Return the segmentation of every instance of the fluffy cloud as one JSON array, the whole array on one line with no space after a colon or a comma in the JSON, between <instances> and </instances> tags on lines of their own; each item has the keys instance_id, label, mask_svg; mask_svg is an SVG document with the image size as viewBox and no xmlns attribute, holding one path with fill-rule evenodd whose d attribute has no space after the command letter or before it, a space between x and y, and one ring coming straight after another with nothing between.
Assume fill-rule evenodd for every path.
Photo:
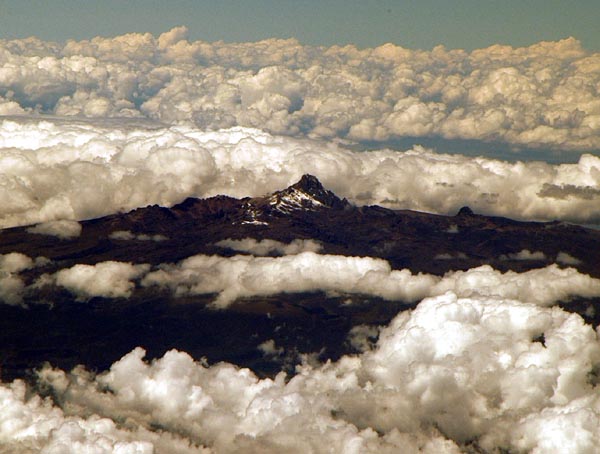
<instances>
[{"instance_id":1,"label":"fluffy cloud","mask_svg":"<svg viewBox=\"0 0 600 454\"><path fill-rule=\"evenodd\" d=\"M188 42L185 28L178 27L156 38L149 34L129 34L112 38L98 38L59 45L34 39L0 41L0 114L41 113L99 118L107 117L152 118L166 123L193 122L201 128L258 127L277 134L349 138L359 140L384 140L400 137L438 136L450 139L472 139L565 150L600 149L600 105L597 88L600 80L600 55L587 52L572 38L556 42L542 42L522 49L498 45L469 52L438 47L430 51L412 50L389 44L372 49L360 50L352 46L314 47L301 45L295 40L272 39L253 43Z\"/></svg>"},{"instance_id":2,"label":"fluffy cloud","mask_svg":"<svg viewBox=\"0 0 600 454\"><path fill-rule=\"evenodd\" d=\"M27 269L42 265L49 261L43 257L38 257L34 260L23 254L14 252L8 254L0 255L0 301L10 305L21 305L23 302L23 294L26 288L25 284L18 274Z\"/></svg>"},{"instance_id":3,"label":"fluffy cloud","mask_svg":"<svg viewBox=\"0 0 600 454\"><path fill-rule=\"evenodd\" d=\"M487 265L465 271L450 271L442 277L423 273L413 274L409 269L393 270L386 260L368 257L350 257L303 252L279 257L259 257L248 255L238 255L231 257L196 255L175 264L164 263L152 270L150 265L111 261L101 262L94 265L78 264L38 278L31 289L55 284L68 290L81 301L95 296L111 298L129 297L137 284L146 287L156 286L171 289L175 296L195 294L217 294L212 306L223 309L238 299L286 293L323 292L333 295L360 294L396 301L413 302L428 296L441 295L449 290L462 297L496 297L516 299L544 306L576 296L591 298L600 296L600 279L595 279L572 268L559 268L556 264L520 273L510 271L502 273ZM20 271L44 263L43 257L33 260L23 254L13 253L0 257L0 295L8 304L19 304L26 287L18 275ZM303 243L291 243L285 247L307 246Z\"/></svg>"},{"instance_id":4,"label":"fluffy cloud","mask_svg":"<svg viewBox=\"0 0 600 454\"><path fill-rule=\"evenodd\" d=\"M62 239L68 239L78 237L81 233L82 228L81 224L76 221L70 220L60 220L56 221L50 221L41 223L27 229L28 233L40 234L45 235L55 236Z\"/></svg>"},{"instance_id":5,"label":"fluffy cloud","mask_svg":"<svg viewBox=\"0 0 600 454\"><path fill-rule=\"evenodd\" d=\"M65 288L82 300L95 296L111 298L124 297L129 297L134 287L132 280L139 277L149 270L149 265L133 265L129 263L107 261L93 265L77 264L70 268L61 270L52 275L45 275L41 276L35 286L54 284Z\"/></svg>"},{"instance_id":6,"label":"fluffy cloud","mask_svg":"<svg viewBox=\"0 0 600 454\"><path fill-rule=\"evenodd\" d=\"M50 275L44 274L33 284L34 288L50 285L57 285L65 288L82 300L95 296L113 298L130 296L136 285L134 281L145 287L157 286L171 289L176 296L195 294L217 294L212 306L223 309L238 299L275 294L322 291L333 295L348 294L362 294L394 301L414 302L428 296L441 295L449 290L462 297L499 297L520 300L544 306L560 301L567 301L571 296L592 297L600 296L600 281L572 268L562 269L555 265L520 273L510 271L502 273L487 265L465 271L449 272L442 277L422 273L412 274L408 269L392 270L386 260L367 257L350 257L304 252L280 257L259 257L244 255L229 257L198 255L190 257L176 264L163 264L153 271L148 264L138 264L110 261L90 265L78 264ZM9 264L2 268L3 277L0 283L4 300L13 304L18 303L25 288L23 283L15 273L35 264L27 257L16 253L5 256L7 263L20 262L17 272Z\"/></svg>"},{"instance_id":7,"label":"fluffy cloud","mask_svg":"<svg viewBox=\"0 0 600 454\"><path fill-rule=\"evenodd\" d=\"M170 454L206 454L210 451L189 445L189 441L167 432L154 432L138 427L132 430L125 429L113 420L96 416L85 417L71 416L53 404L49 398L43 399L38 396L31 396L22 380L0 385L0 443L3 452L17 452L25 454L40 452L48 453L75 454L86 452L101 454L152 454L158 451Z\"/></svg>"},{"instance_id":8,"label":"fluffy cloud","mask_svg":"<svg viewBox=\"0 0 600 454\"><path fill-rule=\"evenodd\" d=\"M297 375L287 380L283 373L272 379L260 379L251 372L222 362L211 366L196 362L184 352L172 351L149 363L143 360L145 352L138 347L97 377L79 367L68 373L47 367L40 372L41 383L50 388L58 406L34 396L28 399L20 381L0 386L5 424L0 424L0 441L18 452L28 447L57 446L58 441L113 447L122 442L123 452L150 452L152 445L161 452L195 452L203 447L219 452L383 452L458 453L470 448L483 451L521 451L560 453L567 447L573 452L593 452L600 441L600 420L597 372L600 362L600 344L595 331L575 314L501 298L489 297L460 298L451 292L422 301L413 311L403 312L381 331L378 342L357 356L348 356L330 364L299 366ZM180 444L156 446L170 435ZM188 451L180 449L186 441Z\"/></svg>"},{"instance_id":9,"label":"fluffy cloud","mask_svg":"<svg viewBox=\"0 0 600 454\"><path fill-rule=\"evenodd\" d=\"M588 297L600 296L600 281L571 268L562 269L555 265L520 273L510 271L502 273L487 265L465 271L450 272L442 277L420 273L416 275L407 270L392 270L388 261L366 257L348 257L305 252L299 254L273 258L269 257L235 256L230 258L215 256L195 255L177 264L163 264L160 268L145 275L141 281L142 286L159 286L171 288L176 295L218 293L213 305L222 309L239 298L286 293L321 291L336 294L364 294L389 300L416 301L428 296L442 294L450 290L462 297L481 296L500 297L520 300L542 305L548 305L560 300L566 300L573 295Z\"/></svg>"},{"instance_id":10,"label":"fluffy cloud","mask_svg":"<svg viewBox=\"0 0 600 454\"><path fill-rule=\"evenodd\" d=\"M205 132L185 126L165 127L134 123L118 126L109 123L91 124L82 121L76 122L27 120L13 121L5 120L0 125L0 193L0 227L68 219L79 220L109 214L151 204L170 206L189 196L204 197L223 194L239 197L264 195L294 183L305 173L316 175L328 188L358 204L380 204L393 208L455 214L462 205L469 205L477 212L527 219L565 219L583 222L600 222L600 193L580 197L569 188L562 198L557 193L568 182L578 181L579 187L600 189L600 158L584 154L577 163L554 165L538 162L507 162L490 159L441 154L418 147L404 152L385 150L358 153L327 142L273 136L257 130L235 128L217 132ZM543 189L547 184L557 188L551 194Z\"/></svg>"},{"instance_id":11,"label":"fluffy cloud","mask_svg":"<svg viewBox=\"0 0 600 454\"><path fill-rule=\"evenodd\" d=\"M427 295L429 288L435 284L437 277L423 274L414 275L408 270L391 270L387 261L365 257L350 257L316 254L309 251L300 254L273 258L268 257L236 256L229 258L214 256L197 255L189 258L176 265L163 265L161 269L147 274L142 281L142 285L147 286L159 285L172 288L176 295L219 293L213 305L222 309L240 298L281 293L291 293L317 291L340 293L352 293L367 294L391 300L415 301Z\"/></svg>"},{"instance_id":12,"label":"fluffy cloud","mask_svg":"<svg viewBox=\"0 0 600 454\"><path fill-rule=\"evenodd\" d=\"M456 271L447 273L431 291L430 295L438 295L447 291L451 291L462 297L482 296L515 299L544 306L550 305L557 301L565 301L571 296L595 297L600 294L600 279L595 279L572 268L561 269L557 265L553 265L520 273L509 271L501 273L488 265L484 265L467 271Z\"/></svg>"},{"instance_id":13,"label":"fluffy cloud","mask_svg":"<svg viewBox=\"0 0 600 454\"><path fill-rule=\"evenodd\" d=\"M217 242L216 245L220 247L227 248L240 252L245 252L259 256L265 256L273 254L282 255L292 255L304 252L318 252L322 249L322 245L317 241L309 239L297 239L288 244L283 243L272 239L257 240L253 238L245 238L238 240L232 239L228 239Z\"/></svg>"}]
</instances>

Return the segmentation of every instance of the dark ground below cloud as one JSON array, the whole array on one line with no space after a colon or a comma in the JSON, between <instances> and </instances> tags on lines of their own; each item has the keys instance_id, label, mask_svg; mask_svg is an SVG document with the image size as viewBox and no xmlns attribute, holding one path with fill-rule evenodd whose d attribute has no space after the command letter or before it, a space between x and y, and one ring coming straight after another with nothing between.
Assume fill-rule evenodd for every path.
<instances>
[{"instance_id":1,"label":"dark ground below cloud","mask_svg":"<svg viewBox=\"0 0 600 454\"><path fill-rule=\"evenodd\" d=\"M298 184L269 197L239 200L222 196L203 200L189 199L171 209L154 206L84 222L81 236L70 240L28 233L24 227L7 229L0 233L0 253L21 252L31 257L44 256L52 260L49 264L23 272L21 276L29 285L43 273L51 273L80 263L91 264L109 260L153 264L178 261L195 254L235 255L233 250L214 246L218 241L230 238L272 239L287 243L299 238L316 240L322 243L324 254L379 257L388 261L394 269L408 268L413 272L425 272L440 275L450 270L466 270L487 263L500 271L512 270L520 272L547 266L562 252L581 260L575 267L581 272L600 278L600 232L562 223L518 222L503 218L477 215L465 209L455 216L448 217L410 211L394 211L375 206L354 207L323 188L314 179L304 178ZM210 362L226 361L251 368L260 375L271 375L287 367L291 373L300 353L318 353L321 359L334 359L353 350L346 337L354 325L386 325L406 304L357 295L330 296L322 293L282 294L239 301L228 309L218 311L206 307L214 295L178 298L153 288L136 288L131 298L94 298L80 303L68 291L53 286L25 294L28 308L0 305L0 374L3 381L26 376L45 361L66 370L80 363L93 370L103 370L138 345L146 348L150 357L159 357L167 350L174 348L188 352L197 359L204 357ZM294 190L306 193L323 204L300 206L282 212L278 203ZM564 306L583 315L586 321L597 325L600 318L589 308L599 301L577 300ZM167 236L165 241L110 239L110 233L120 230L140 234ZM545 258L536 260L513 260L506 257L524 250L543 253ZM284 347L285 354L264 355L258 345L272 339L277 348Z\"/></svg>"}]
</instances>

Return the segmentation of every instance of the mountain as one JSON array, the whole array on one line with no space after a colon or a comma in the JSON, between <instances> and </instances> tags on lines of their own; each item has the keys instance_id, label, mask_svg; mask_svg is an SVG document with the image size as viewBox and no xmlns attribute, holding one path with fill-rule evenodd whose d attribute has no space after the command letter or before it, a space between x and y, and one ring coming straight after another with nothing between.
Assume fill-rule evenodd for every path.
<instances>
[{"instance_id":1,"label":"mountain","mask_svg":"<svg viewBox=\"0 0 600 454\"><path fill-rule=\"evenodd\" d=\"M277 191L266 199L270 209L267 213L271 213L276 212L285 214L289 214L294 211L316 211L330 209L340 209L349 208L350 204L345 199L341 200L332 192L325 189L317 178L311 175L306 174L295 184L282 191Z\"/></svg>"},{"instance_id":2,"label":"mountain","mask_svg":"<svg viewBox=\"0 0 600 454\"><path fill-rule=\"evenodd\" d=\"M319 244L321 254L377 257L387 260L393 268L440 275L452 270L466 270L486 263L501 271L523 271L543 267L558 261L600 278L600 232L561 222L522 222L474 213L469 207L462 207L454 217L404 210L392 210L377 206L355 206L323 187L316 177L305 174L295 185L262 197L237 199L223 195L205 199L189 198L170 208L153 206L81 222L81 235L69 238L33 233L27 225L0 231L0 254L19 252L32 258L45 257L40 263L19 273L24 285L23 302L27 307L0 304L0 372L4 380L24 376L45 360L65 369L80 363L100 371L138 345L144 346L152 358L173 347L212 361L224 360L254 368L261 375L281 370L280 362L293 360L278 357L266 358L255 346L270 340L292 353L322 352L323 357L336 358L352 349L345 341L350 328L361 324L376 325L386 324L400 310L411 306L402 302L392 303L373 297L359 297L360 304L344 304L346 296L315 292L250 297L251 304L235 304L221 312L208 307L215 295L178 295L166 290L135 286L129 298L92 297L83 302L63 287L54 285L35 286L41 278L79 264L92 265L109 261L126 262L158 270L197 254L229 257L243 253L231 246L244 239L273 240L286 245L296 240L311 240ZM570 306L596 324L593 314L575 301ZM282 251L272 250L269 255L280 255Z\"/></svg>"},{"instance_id":3,"label":"mountain","mask_svg":"<svg viewBox=\"0 0 600 454\"><path fill-rule=\"evenodd\" d=\"M288 243L296 239L315 239L323 245L322 253L331 254L378 257L389 261L393 268L403 268L441 275L450 270L467 269L484 264L490 264L500 270L524 271L553 263L560 252L579 259L574 265L578 270L600 278L600 232L561 222L524 222L476 214L465 206L454 216L444 216L407 210L392 210L377 206L354 206L324 188L315 176L305 175L299 182L285 189L263 197L238 199L222 196L203 199L189 198L170 208L151 206L82 222L82 231L78 237L67 239L30 233L28 226L1 230L0 253L21 252L31 257L44 256L60 267L111 260L156 264L177 261L195 254L233 254L215 244L222 240L247 238L270 239ZM545 258L537 260L511 259L524 250L541 252ZM143 241L152 237L160 238L164 241ZM121 236L114 232L128 232Z\"/></svg>"}]
</instances>

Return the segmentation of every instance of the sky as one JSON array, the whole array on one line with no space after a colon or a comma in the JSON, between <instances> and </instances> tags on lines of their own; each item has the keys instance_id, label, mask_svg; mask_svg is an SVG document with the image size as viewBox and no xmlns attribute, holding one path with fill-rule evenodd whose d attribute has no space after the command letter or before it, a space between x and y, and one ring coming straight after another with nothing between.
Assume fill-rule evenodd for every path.
<instances>
[{"instance_id":1,"label":"sky","mask_svg":"<svg viewBox=\"0 0 600 454\"><path fill-rule=\"evenodd\" d=\"M171 1L141 0L106 0L102 1L58 0L5 0L0 3L0 29L3 38L23 38L33 35L46 40L56 41L88 39L95 36L113 36L130 32L149 32L157 35L176 26L187 25L192 40L236 42L253 41L274 37L294 37L304 44L315 45L354 44L360 48L371 47L390 42L410 48L429 49L441 44L449 48L476 49L498 43L516 46L524 46L541 41L576 37L587 50L600 50L600 5L594 0L563 1L559 0L497 1L459 0L452 1L438 0L407 1L381 0L253 0L237 1L177 0Z\"/></svg>"}]
</instances>

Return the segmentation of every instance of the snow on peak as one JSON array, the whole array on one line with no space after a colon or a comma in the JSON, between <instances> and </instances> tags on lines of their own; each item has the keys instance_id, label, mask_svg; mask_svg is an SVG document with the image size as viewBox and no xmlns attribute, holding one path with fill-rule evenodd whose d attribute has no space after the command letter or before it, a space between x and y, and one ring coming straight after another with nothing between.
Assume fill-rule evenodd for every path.
<instances>
[{"instance_id":1,"label":"snow on peak","mask_svg":"<svg viewBox=\"0 0 600 454\"><path fill-rule=\"evenodd\" d=\"M305 210L312 211L323 208L330 208L343 206L344 202L337 197L334 193L325 189L317 178L306 173L297 183L282 191L275 192L268 200L271 207L278 211L285 213L298 210Z\"/></svg>"},{"instance_id":2,"label":"snow on peak","mask_svg":"<svg viewBox=\"0 0 600 454\"><path fill-rule=\"evenodd\" d=\"M333 208L344 208L348 203L345 199L341 200L332 192L324 188L318 179L311 175L306 174L296 183L283 190L274 193L263 198L250 199L243 205L244 213L244 220L240 223L245 224L257 224L267 225L269 215L273 213L290 214L294 212L311 211Z\"/></svg>"},{"instance_id":3,"label":"snow on peak","mask_svg":"<svg viewBox=\"0 0 600 454\"><path fill-rule=\"evenodd\" d=\"M276 210L285 213L289 213L290 211L301 210L313 210L324 205L324 204L312 195L300 190L293 188L289 188L289 189L280 193L273 194L269 199L269 204Z\"/></svg>"}]
</instances>

